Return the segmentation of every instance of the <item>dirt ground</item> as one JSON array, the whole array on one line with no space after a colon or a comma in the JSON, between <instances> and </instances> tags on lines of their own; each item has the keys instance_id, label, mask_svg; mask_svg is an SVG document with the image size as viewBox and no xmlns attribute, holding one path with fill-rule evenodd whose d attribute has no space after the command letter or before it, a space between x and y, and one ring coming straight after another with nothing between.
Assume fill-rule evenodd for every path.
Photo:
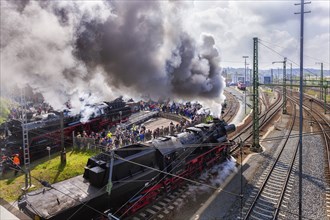
<instances>
[{"instance_id":1,"label":"dirt ground","mask_svg":"<svg viewBox=\"0 0 330 220\"><path fill-rule=\"evenodd\" d=\"M144 124L146 127L146 129L150 129L152 131L158 127L161 128L162 126L167 127L169 126L172 121L175 127L176 124L178 124L178 122L164 118L153 118L151 119L144 123Z\"/></svg>"}]
</instances>

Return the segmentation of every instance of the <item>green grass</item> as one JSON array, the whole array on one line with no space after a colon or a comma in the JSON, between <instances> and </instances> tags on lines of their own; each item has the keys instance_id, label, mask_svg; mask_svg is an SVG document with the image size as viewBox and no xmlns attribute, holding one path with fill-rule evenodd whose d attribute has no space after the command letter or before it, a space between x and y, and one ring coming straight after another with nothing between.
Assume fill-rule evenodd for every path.
<instances>
[{"instance_id":1,"label":"green grass","mask_svg":"<svg viewBox=\"0 0 330 220\"><path fill-rule=\"evenodd\" d=\"M272 89L270 89L268 88L263 91L264 92L268 95L272 96L274 93Z\"/></svg>"},{"instance_id":2,"label":"green grass","mask_svg":"<svg viewBox=\"0 0 330 220\"><path fill-rule=\"evenodd\" d=\"M73 177L78 175L83 174L85 165L86 165L88 158L96 154L96 151L75 151L69 150L66 155L66 159L67 163L65 165L61 165L59 153L52 155L50 161L48 158L44 158L31 164L31 176L41 180L45 180L52 184L53 183L62 181ZM0 182L0 196L7 201L14 201L18 199L22 192L21 189L24 186L25 176L23 173L19 173L15 178L13 171L9 171L1 177ZM42 186L36 179L32 178L32 184L36 186L31 190L42 188Z\"/></svg>"},{"instance_id":3,"label":"green grass","mask_svg":"<svg viewBox=\"0 0 330 220\"><path fill-rule=\"evenodd\" d=\"M327 95L326 98L327 103L330 103L330 95Z\"/></svg>"},{"instance_id":4,"label":"green grass","mask_svg":"<svg viewBox=\"0 0 330 220\"><path fill-rule=\"evenodd\" d=\"M311 95L311 96L315 97L315 96L319 98L319 95L320 93L316 91L312 90L305 90L307 94Z\"/></svg>"},{"instance_id":5,"label":"green grass","mask_svg":"<svg viewBox=\"0 0 330 220\"><path fill-rule=\"evenodd\" d=\"M312 90L306 90L306 93L314 97L316 96L318 99L320 95L320 92ZM326 98L328 104L330 101L330 95L327 95Z\"/></svg>"}]
</instances>

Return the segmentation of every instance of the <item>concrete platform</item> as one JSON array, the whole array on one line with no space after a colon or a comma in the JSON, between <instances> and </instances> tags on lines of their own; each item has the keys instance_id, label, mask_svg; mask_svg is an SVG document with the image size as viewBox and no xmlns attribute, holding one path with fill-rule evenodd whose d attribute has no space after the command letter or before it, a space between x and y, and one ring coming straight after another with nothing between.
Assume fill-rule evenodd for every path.
<instances>
[{"instance_id":1,"label":"concrete platform","mask_svg":"<svg viewBox=\"0 0 330 220\"><path fill-rule=\"evenodd\" d=\"M16 207L10 204L4 200L0 198L0 219L3 220L30 220L31 218L18 210Z\"/></svg>"},{"instance_id":2,"label":"concrete platform","mask_svg":"<svg viewBox=\"0 0 330 220\"><path fill-rule=\"evenodd\" d=\"M0 206L0 219L3 220L19 220L19 218L17 217L5 208L2 206Z\"/></svg>"}]
</instances>

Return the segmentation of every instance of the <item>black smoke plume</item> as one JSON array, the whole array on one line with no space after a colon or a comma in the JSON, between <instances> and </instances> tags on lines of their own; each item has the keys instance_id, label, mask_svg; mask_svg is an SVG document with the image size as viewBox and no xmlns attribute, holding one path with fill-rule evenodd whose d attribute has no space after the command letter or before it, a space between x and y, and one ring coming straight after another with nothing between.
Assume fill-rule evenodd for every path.
<instances>
[{"instance_id":1,"label":"black smoke plume","mask_svg":"<svg viewBox=\"0 0 330 220\"><path fill-rule=\"evenodd\" d=\"M95 94L100 100L112 95L125 94L132 96L138 96L146 94L156 97L162 96L178 99L210 100L218 103L223 87L223 79L220 75L220 56L216 46L214 38L210 35L200 33L201 39L194 39L191 34L191 30L182 24L183 17L181 11L186 10L183 4L174 2L146 1L88 1L84 2L66 1L9 1L2 3L16 7L1 7L1 49L3 53L1 57L1 62L4 67L1 72L5 80L12 80L9 84L18 83L28 83L36 90L42 92L46 97L47 101L54 102L58 105L66 100L76 98L82 93L88 93Z\"/></svg>"}]
</instances>

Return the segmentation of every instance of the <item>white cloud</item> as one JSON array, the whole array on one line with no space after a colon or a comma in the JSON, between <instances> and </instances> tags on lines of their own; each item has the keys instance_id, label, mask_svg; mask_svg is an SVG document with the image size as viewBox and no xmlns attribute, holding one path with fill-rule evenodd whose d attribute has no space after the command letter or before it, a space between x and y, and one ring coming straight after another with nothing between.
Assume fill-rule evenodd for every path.
<instances>
[{"instance_id":1,"label":"white cloud","mask_svg":"<svg viewBox=\"0 0 330 220\"><path fill-rule=\"evenodd\" d=\"M221 52L222 62L223 67L233 66L238 67L243 67L244 59L240 58L244 55L249 55L252 61L252 53L253 37L257 37L262 40L272 43L267 45L281 54L299 63L300 16L293 13L300 11L300 7L293 5L298 1L226 1L216 2L212 1L208 2L203 1L202 3L195 3L194 13L189 18L191 24L199 30L205 31L215 36L217 44ZM305 10L312 10L312 13L305 15L305 54L323 61L325 64L325 68L329 68L330 59L329 56L329 49L330 5L329 1L317 1L305 6ZM259 53L260 60L260 64L259 68L269 68L272 60L278 60L279 56L267 49L263 49L264 54ZM314 62L307 59L305 63L307 67L311 67L320 68Z\"/></svg>"}]
</instances>

